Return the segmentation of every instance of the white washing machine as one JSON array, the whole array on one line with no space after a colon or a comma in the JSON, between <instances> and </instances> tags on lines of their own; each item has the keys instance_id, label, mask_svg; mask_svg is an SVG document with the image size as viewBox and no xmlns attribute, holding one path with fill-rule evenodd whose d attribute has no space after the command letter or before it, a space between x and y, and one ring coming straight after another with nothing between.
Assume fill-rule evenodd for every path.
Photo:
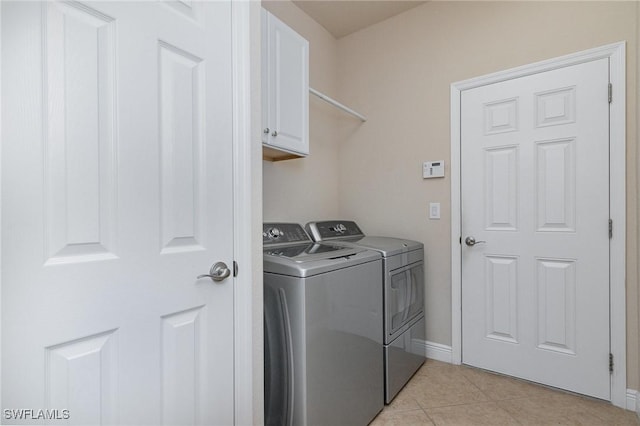
<instances>
[{"instance_id":1,"label":"white washing machine","mask_svg":"<svg viewBox=\"0 0 640 426\"><path fill-rule=\"evenodd\" d=\"M352 221L322 221L307 223L306 230L315 241L336 244L346 247L357 247L377 251L383 255L383 270L382 274L384 313L384 351L385 403L389 404L393 399L425 361L425 353L424 342L426 338L424 310L424 251L423 244L416 241L387 237L365 236L356 223Z\"/></svg>"},{"instance_id":2,"label":"white washing machine","mask_svg":"<svg viewBox=\"0 0 640 426\"><path fill-rule=\"evenodd\" d=\"M383 372L382 261L379 252L359 248L313 243L300 225L288 223L265 223L263 229L265 356L265 424L282 426L291 425L367 425L384 406L383 391Z\"/></svg>"}]
</instances>

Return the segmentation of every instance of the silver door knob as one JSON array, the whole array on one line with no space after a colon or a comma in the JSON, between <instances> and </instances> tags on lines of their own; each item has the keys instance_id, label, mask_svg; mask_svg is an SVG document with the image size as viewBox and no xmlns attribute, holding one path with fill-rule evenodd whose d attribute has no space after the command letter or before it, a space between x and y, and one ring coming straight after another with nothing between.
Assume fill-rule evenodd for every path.
<instances>
[{"instance_id":1,"label":"silver door knob","mask_svg":"<svg viewBox=\"0 0 640 426\"><path fill-rule=\"evenodd\" d=\"M278 136L278 132L276 131L274 131L270 134L274 137Z\"/></svg>"},{"instance_id":2,"label":"silver door knob","mask_svg":"<svg viewBox=\"0 0 640 426\"><path fill-rule=\"evenodd\" d=\"M264 134L268 134L270 130L269 128L265 128L263 131Z\"/></svg>"},{"instance_id":3,"label":"silver door knob","mask_svg":"<svg viewBox=\"0 0 640 426\"><path fill-rule=\"evenodd\" d=\"M210 269L209 274L203 274L198 276L197 279L206 278L206 277L210 278L214 281L218 282L223 280L230 276L231 271L224 262L216 262Z\"/></svg>"},{"instance_id":4,"label":"silver door knob","mask_svg":"<svg viewBox=\"0 0 640 426\"><path fill-rule=\"evenodd\" d=\"M471 246L482 243L486 243L486 241L476 241L474 237L470 236L467 236L465 240L466 245Z\"/></svg>"}]
</instances>

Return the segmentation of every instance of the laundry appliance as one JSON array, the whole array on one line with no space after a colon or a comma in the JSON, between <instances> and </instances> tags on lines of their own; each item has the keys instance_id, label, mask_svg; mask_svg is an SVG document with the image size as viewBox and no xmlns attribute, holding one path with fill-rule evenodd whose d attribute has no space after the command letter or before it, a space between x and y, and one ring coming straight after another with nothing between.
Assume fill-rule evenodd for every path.
<instances>
[{"instance_id":1,"label":"laundry appliance","mask_svg":"<svg viewBox=\"0 0 640 426\"><path fill-rule=\"evenodd\" d=\"M379 252L356 247L348 247L312 242L301 225L288 223L264 223L263 228L265 363L265 424L282 426L291 425L367 425L384 406L383 389L382 260Z\"/></svg>"},{"instance_id":2,"label":"laundry appliance","mask_svg":"<svg viewBox=\"0 0 640 426\"><path fill-rule=\"evenodd\" d=\"M305 228L313 239L318 242L338 244L345 247L362 248L379 252L383 257L383 269L382 273L384 309L384 349L385 403L389 404L424 362L426 353L424 343L426 339L424 309L424 248L422 243L410 240L388 237L366 236L354 221L320 221L308 223Z\"/></svg>"}]
</instances>

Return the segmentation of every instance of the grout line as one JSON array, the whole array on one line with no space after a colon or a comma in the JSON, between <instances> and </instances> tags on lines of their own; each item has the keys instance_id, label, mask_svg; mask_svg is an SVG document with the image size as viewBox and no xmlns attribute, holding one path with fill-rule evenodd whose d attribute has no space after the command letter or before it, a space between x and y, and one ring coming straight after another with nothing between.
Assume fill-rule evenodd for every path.
<instances>
[{"instance_id":1,"label":"grout line","mask_svg":"<svg viewBox=\"0 0 640 426\"><path fill-rule=\"evenodd\" d=\"M435 421L431 418L425 409L421 408L423 412L430 422L435 426L437 426Z\"/></svg>"},{"instance_id":2,"label":"grout line","mask_svg":"<svg viewBox=\"0 0 640 426\"><path fill-rule=\"evenodd\" d=\"M494 401L495 406L500 410L505 413L506 413L509 418L510 418L518 424L522 425L523 423L519 420L507 410L498 403L504 401Z\"/></svg>"}]
</instances>

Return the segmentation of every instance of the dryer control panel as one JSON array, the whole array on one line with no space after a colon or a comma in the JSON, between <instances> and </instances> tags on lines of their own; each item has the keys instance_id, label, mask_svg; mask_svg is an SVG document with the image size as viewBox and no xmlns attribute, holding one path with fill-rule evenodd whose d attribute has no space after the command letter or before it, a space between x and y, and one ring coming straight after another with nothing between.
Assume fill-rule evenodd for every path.
<instances>
[{"instance_id":1,"label":"dryer control panel","mask_svg":"<svg viewBox=\"0 0 640 426\"><path fill-rule=\"evenodd\" d=\"M344 221L337 220L333 221L310 222L306 225L306 229L314 240L315 241L322 241L334 239L349 239L363 237L364 235L355 222L351 221Z\"/></svg>"},{"instance_id":2,"label":"dryer control panel","mask_svg":"<svg viewBox=\"0 0 640 426\"><path fill-rule=\"evenodd\" d=\"M302 243L311 242L311 240L301 225L294 223L263 223L263 245Z\"/></svg>"}]
</instances>

